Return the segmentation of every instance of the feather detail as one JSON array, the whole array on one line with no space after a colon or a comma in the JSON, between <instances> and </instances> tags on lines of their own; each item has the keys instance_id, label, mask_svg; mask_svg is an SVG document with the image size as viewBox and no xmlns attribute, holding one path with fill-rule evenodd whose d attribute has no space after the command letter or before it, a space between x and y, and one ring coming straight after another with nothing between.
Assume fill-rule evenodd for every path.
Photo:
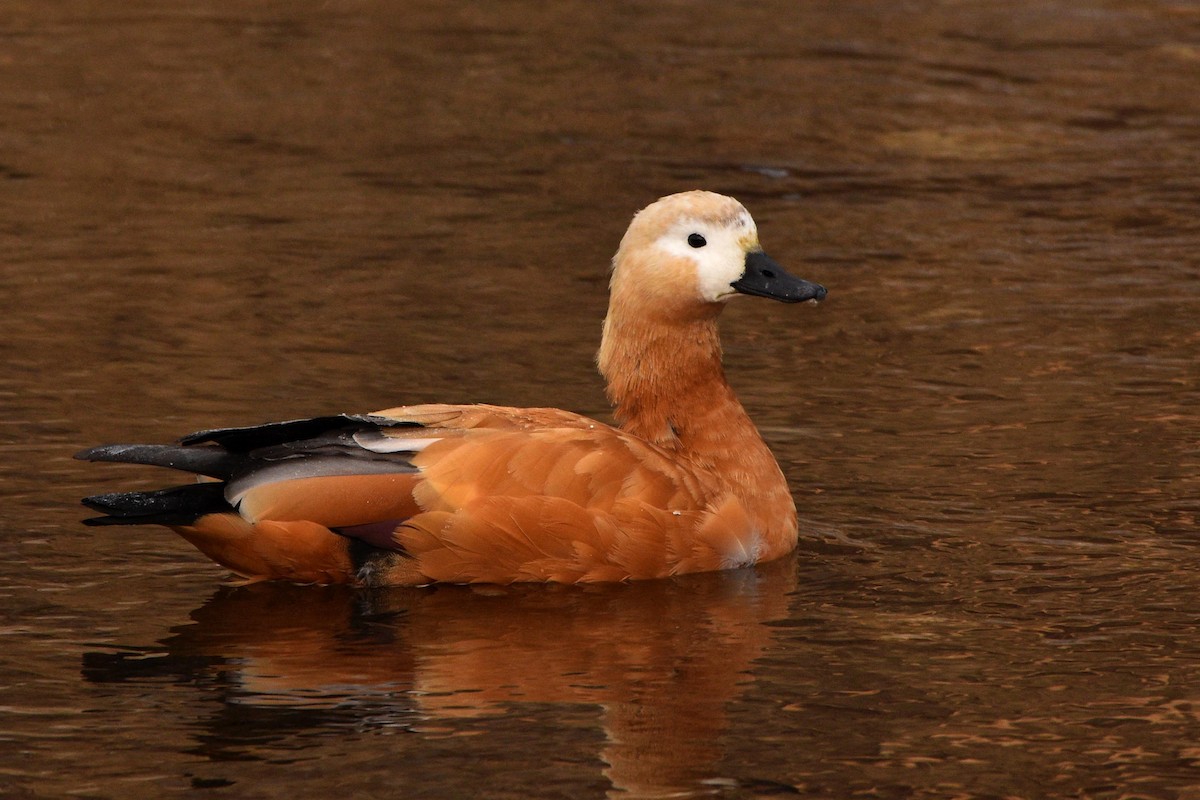
<instances>
[{"instance_id":1,"label":"feather detail","mask_svg":"<svg viewBox=\"0 0 1200 800\"><path fill-rule=\"evenodd\" d=\"M237 507L242 516L251 522L267 519L288 521L309 520L330 527L344 527L370 524L386 520L405 519L421 511L412 497L412 489L419 479L416 474L357 474L301 478L269 482L237 494Z\"/></svg>"},{"instance_id":2,"label":"feather detail","mask_svg":"<svg viewBox=\"0 0 1200 800\"><path fill-rule=\"evenodd\" d=\"M355 572L349 552L349 540L332 532L325 525L303 520L283 522L271 521L252 523L235 514L210 514L187 526L171 526L177 533L214 561L247 579L258 580L269 578L289 580L304 583L348 583L355 581Z\"/></svg>"}]
</instances>

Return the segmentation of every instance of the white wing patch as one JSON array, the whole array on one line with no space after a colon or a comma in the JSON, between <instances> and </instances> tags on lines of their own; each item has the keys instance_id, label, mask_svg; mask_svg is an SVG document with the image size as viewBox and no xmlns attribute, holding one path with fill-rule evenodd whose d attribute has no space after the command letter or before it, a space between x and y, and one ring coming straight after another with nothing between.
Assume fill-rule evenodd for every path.
<instances>
[{"instance_id":1,"label":"white wing patch","mask_svg":"<svg viewBox=\"0 0 1200 800\"><path fill-rule=\"evenodd\" d=\"M364 431L354 435L354 442L364 449L380 454L404 452L416 453L420 452L435 442L440 441L440 437L433 437L407 438L387 436L377 431Z\"/></svg>"},{"instance_id":2,"label":"white wing patch","mask_svg":"<svg viewBox=\"0 0 1200 800\"><path fill-rule=\"evenodd\" d=\"M249 492L269 484L317 477L414 473L417 469L404 458L379 458L366 455L355 456L353 448L343 453L312 453L262 464L229 482L225 491L226 500L237 508ZM442 437L389 437L377 431L364 431L354 435L354 442L365 451L380 455L418 453Z\"/></svg>"},{"instance_id":3,"label":"white wing patch","mask_svg":"<svg viewBox=\"0 0 1200 800\"><path fill-rule=\"evenodd\" d=\"M244 475L229 482L224 492L226 500L233 506L238 507L247 494L253 490L272 483L321 477L381 474L406 474L416 472L416 468L402 460L372 460L368 458L357 458L340 455L326 455L298 458L289 458L263 465Z\"/></svg>"}]
</instances>

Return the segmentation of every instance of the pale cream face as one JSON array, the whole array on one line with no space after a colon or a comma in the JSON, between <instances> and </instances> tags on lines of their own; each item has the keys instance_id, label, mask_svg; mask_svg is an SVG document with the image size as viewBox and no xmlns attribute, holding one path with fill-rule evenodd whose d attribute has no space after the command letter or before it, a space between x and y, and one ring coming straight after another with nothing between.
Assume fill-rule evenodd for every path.
<instances>
[{"instance_id":1,"label":"pale cream face","mask_svg":"<svg viewBox=\"0 0 1200 800\"><path fill-rule=\"evenodd\" d=\"M717 220L684 215L676 221L655 241L653 246L673 258L688 262L694 272L696 289L701 299L707 302L723 302L738 293L730 285L741 278L745 270L745 258L748 251L758 249L758 238L756 226L749 213L742 209L736 215Z\"/></svg>"}]
</instances>

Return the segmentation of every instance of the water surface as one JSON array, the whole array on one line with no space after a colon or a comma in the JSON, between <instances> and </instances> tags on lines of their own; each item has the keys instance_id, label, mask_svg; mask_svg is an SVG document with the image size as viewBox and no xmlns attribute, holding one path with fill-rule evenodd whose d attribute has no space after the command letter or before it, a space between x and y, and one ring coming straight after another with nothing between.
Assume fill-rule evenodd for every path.
<instances>
[{"instance_id":1,"label":"water surface","mask_svg":"<svg viewBox=\"0 0 1200 800\"><path fill-rule=\"evenodd\" d=\"M98 4L14 4L0 15L0 350L0 527L8 554L0 566L0 788L10 797L646 797L1200 797L1200 495L1198 91L1200 8L1171 2L1003 3L511 3L493 9L358 1L310 8L272 2ZM156 485L160 474L74 463L71 452L102 440L166 441L194 429L437 400L549 405L607 414L593 359L605 303L606 265L633 211L661 195L697 186L736 195L750 207L770 254L831 291L820 308L740 301L724 317L727 372L788 473L803 520L799 553L763 569L628 586L355 592L336 588L225 585L226 574L163 530L80 528L79 495Z\"/></svg>"}]
</instances>

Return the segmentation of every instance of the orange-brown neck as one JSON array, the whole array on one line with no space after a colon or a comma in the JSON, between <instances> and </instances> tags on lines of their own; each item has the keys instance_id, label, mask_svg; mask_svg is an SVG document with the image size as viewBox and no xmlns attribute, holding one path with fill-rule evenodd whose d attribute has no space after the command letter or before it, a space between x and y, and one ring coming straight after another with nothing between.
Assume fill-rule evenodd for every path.
<instances>
[{"instance_id":1,"label":"orange-brown neck","mask_svg":"<svg viewBox=\"0 0 1200 800\"><path fill-rule=\"evenodd\" d=\"M724 377L717 321L722 305L703 306L684 316L676 309L656 309L615 295L605 325L598 361L617 422L623 430L685 456L719 478L735 495L760 503L767 497L791 507L790 492L775 460Z\"/></svg>"}]
</instances>

